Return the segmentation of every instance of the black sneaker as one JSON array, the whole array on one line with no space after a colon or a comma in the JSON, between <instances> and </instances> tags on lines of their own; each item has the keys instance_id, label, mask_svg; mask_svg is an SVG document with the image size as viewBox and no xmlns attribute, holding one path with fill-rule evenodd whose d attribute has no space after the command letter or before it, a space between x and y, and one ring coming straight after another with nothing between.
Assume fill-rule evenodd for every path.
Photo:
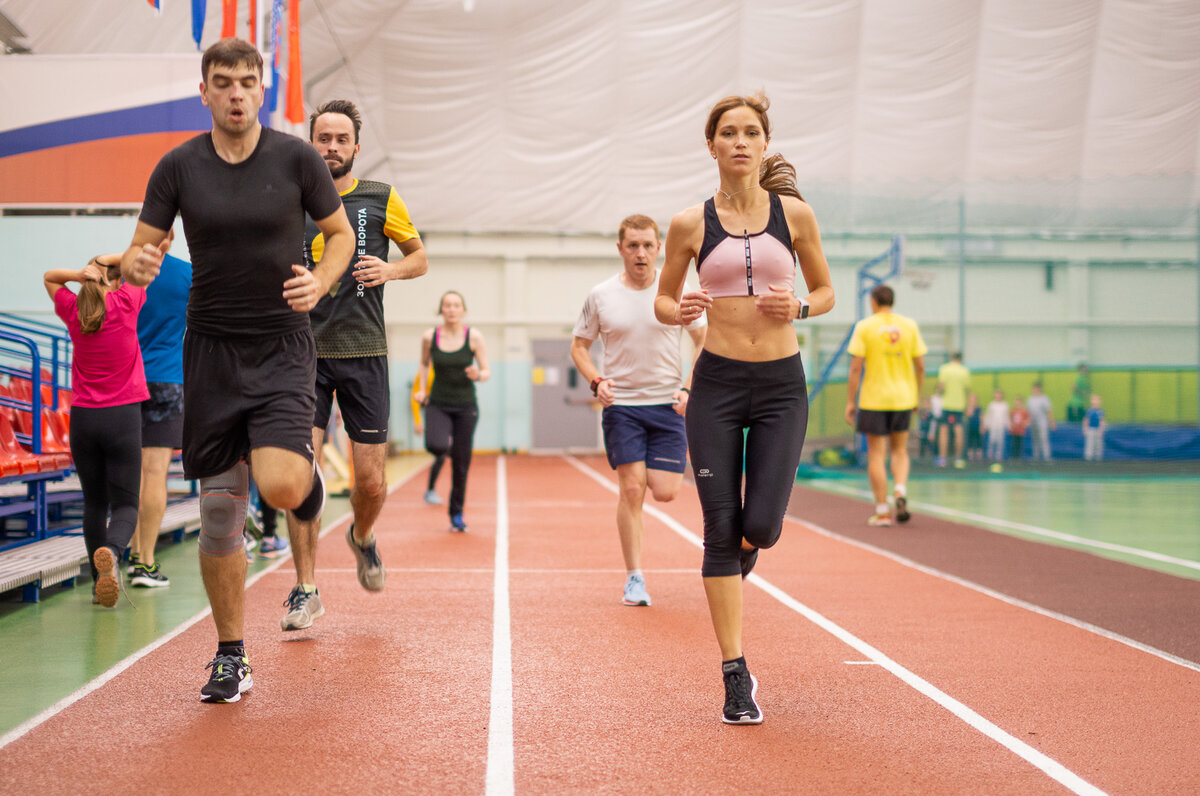
<instances>
[{"instance_id":1,"label":"black sneaker","mask_svg":"<svg viewBox=\"0 0 1200 796\"><path fill-rule=\"evenodd\" d=\"M739 554L742 580L749 576L755 565L759 554L759 549L755 548L748 550L741 548Z\"/></svg>"},{"instance_id":2,"label":"black sneaker","mask_svg":"<svg viewBox=\"0 0 1200 796\"><path fill-rule=\"evenodd\" d=\"M213 669L209 681L201 690L201 702L230 703L240 701L242 693L249 690L253 685L250 665L244 653L240 655L218 654L205 668Z\"/></svg>"},{"instance_id":3,"label":"black sneaker","mask_svg":"<svg viewBox=\"0 0 1200 796\"><path fill-rule=\"evenodd\" d=\"M134 572L131 578L131 584L138 587L155 588L165 587L170 585L170 581L161 571L160 565L156 563L152 566L148 566L140 562L134 566Z\"/></svg>"},{"instance_id":4,"label":"black sneaker","mask_svg":"<svg viewBox=\"0 0 1200 796\"><path fill-rule=\"evenodd\" d=\"M723 665L729 669L723 672L726 697L721 721L727 724L762 724L763 714L756 701L757 681L744 665L728 663Z\"/></svg>"},{"instance_id":5,"label":"black sneaker","mask_svg":"<svg viewBox=\"0 0 1200 796\"><path fill-rule=\"evenodd\" d=\"M318 519L321 515L325 506L326 492L325 483L322 468L315 466L312 490L302 503L302 504L293 510L293 514L299 519L306 522Z\"/></svg>"},{"instance_id":6,"label":"black sneaker","mask_svg":"<svg viewBox=\"0 0 1200 796\"><path fill-rule=\"evenodd\" d=\"M903 523L909 521L911 515L907 509L907 501L905 496L895 496L895 515L898 522Z\"/></svg>"}]
</instances>

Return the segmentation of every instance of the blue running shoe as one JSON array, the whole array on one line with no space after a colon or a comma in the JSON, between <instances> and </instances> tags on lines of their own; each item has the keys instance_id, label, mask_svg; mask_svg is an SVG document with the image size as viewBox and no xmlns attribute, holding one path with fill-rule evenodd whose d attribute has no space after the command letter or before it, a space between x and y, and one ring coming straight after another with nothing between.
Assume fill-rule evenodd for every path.
<instances>
[{"instance_id":1,"label":"blue running shoe","mask_svg":"<svg viewBox=\"0 0 1200 796\"><path fill-rule=\"evenodd\" d=\"M467 532L467 527L464 521L461 513L459 514L450 515L451 531L454 532Z\"/></svg>"},{"instance_id":2,"label":"blue running shoe","mask_svg":"<svg viewBox=\"0 0 1200 796\"><path fill-rule=\"evenodd\" d=\"M289 548L289 543L286 538L275 536L277 537L264 537L258 548L258 556L265 559L273 559L286 552Z\"/></svg>"}]
</instances>

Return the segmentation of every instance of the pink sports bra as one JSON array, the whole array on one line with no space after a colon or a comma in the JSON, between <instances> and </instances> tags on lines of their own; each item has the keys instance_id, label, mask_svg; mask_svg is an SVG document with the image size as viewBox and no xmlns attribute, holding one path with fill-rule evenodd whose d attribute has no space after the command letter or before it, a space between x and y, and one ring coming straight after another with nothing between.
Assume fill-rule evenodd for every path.
<instances>
[{"instance_id":1,"label":"pink sports bra","mask_svg":"<svg viewBox=\"0 0 1200 796\"><path fill-rule=\"evenodd\" d=\"M768 285L773 284L792 291L794 286L796 259L791 246L790 234L781 200L771 192L769 220L765 229L755 234L732 235L723 228L716 211L714 198L707 199L704 206L704 238L697 260L697 272L701 290L707 290L711 298L764 295L770 292Z\"/></svg>"}]
</instances>

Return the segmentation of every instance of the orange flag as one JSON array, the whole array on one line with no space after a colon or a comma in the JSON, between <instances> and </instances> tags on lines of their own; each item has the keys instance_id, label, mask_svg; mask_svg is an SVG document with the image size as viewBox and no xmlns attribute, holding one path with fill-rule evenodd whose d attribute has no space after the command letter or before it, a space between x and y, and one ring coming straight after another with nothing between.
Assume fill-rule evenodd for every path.
<instances>
[{"instance_id":1,"label":"orange flag","mask_svg":"<svg viewBox=\"0 0 1200 796\"><path fill-rule=\"evenodd\" d=\"M294 124L301 124L305 118L300 47L300 0L288 0L288 80L285 111L285 119Z\"/></svg>"},{"instance_id":2,"label":"orange flag","mask_svg":"<svg viewBox=\"0 0 1200 796\"><path fill-rule=\"evenodd\" d=\"M248 0L248 39L251 44L258 48L257 33L257 21L256 0Z\"/></svg>"},{"instance_id":3,"label":"orange flag","mask_svg":"<svg viewBox=\"0 0 1200 796\"><path fill-rule=\"evenodd\" d=\"M236 36L237 0L223 0L223 20L221 38L230 38Z\"/></svg>"}]
</instances>

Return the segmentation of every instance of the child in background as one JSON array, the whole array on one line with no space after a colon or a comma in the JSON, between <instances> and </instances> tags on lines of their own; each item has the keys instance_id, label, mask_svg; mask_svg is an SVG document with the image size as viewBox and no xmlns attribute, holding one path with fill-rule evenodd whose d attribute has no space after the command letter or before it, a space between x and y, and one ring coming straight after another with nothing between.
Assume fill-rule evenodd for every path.
<instances>
[{"instance_id":1,"label":"child in background","mask_svg":"<svg viewBox=\"0 0 1200 796\"><path fill-rule=\"evenodd\" d=\"M1009 406L1005 400L1003 391L996 390L992 401L988 406L983 419L983 431L987 433L987 458L994 460L1001 460L1004 456L1005 436L1010 424Z\"/></svg>"},{"instance_id":2,"label":"child in background","mask_svg":"<svg viewBox=\"0 0 1200 796\"><path fill-rule=\"evenodd\" d=\"M1029 427L1031 420L1030 412L1026 408L1022 396L1015 396L1010 419L1010 459L1019 461L1022 457L1025 439L1025 435Z\"/></svg>"},{"instance_id":3,"label":"child in background","mask_svg":"<svg viewBox=\"0 0 1200 796\"><path fill-rule=\"evenodd\" d=\"M982 413L977 393L971 392L968 397L968 402L965 414L966 436L966 458L970 461L983 461L983 444L981 428L982 418Z\"/></svg>"},{"instance_id":4,"label":"child in background","mask_svg":"<svg viewBox=\"0 0 1200 796\"><path fill-rule=\"evenodd\" d=\"M1098 461L1103 459L1104 451L1104 434L1106 427L1105 413L1101 406L1101 397L1093 393L1090 399L1090 407L1083 416L1083 429L1085 444L1084 459Z\"/></svg>"}]
</instances>

